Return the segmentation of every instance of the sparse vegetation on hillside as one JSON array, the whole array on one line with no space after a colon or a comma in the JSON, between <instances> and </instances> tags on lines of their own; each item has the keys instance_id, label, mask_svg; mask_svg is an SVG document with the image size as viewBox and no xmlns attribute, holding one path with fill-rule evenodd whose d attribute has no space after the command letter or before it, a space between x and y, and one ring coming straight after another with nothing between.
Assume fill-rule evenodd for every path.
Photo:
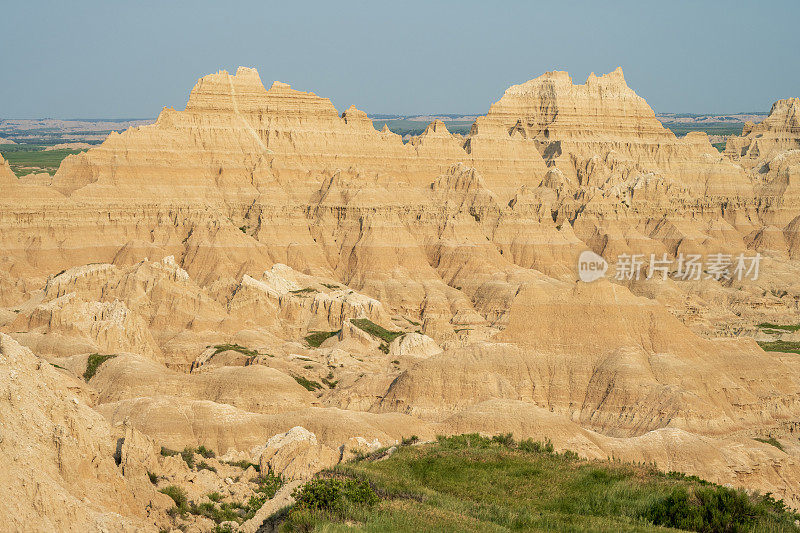
<instances>
[{"instance_id":1,"label":"sparse vegetation on hillside","mask_svg":"<svg viewBox=\"0 0 800 533\"><path fill-rule=\"evenodd\" d=\"M89 382L95 374L97 370L104 362L117 356L116 354L101 355L101 354L94 353L89 356L87 362L87 366L83 376L86 382Z\"/></svg>"},{"instance_id":2,"label":"sparse vegetation on hillside","mask_svg":"<svg viewBox=\"0 0 800 533\"><path fill-rule=\"evenodd\" d=\"M781 450L781 451L785 451L783 446L778 440L773 437L769 436L771 437L763 438L757 437L753 440L756 440L763 443L769 444Z\"/></svg>"},{"instance_id":3,"label":"sparse vegetation on hillside","mask_svg":"<svg viewBox=\"0 0 800 533\"><path fill-rule=\"evenodd\" d=\"M339 334L341 330L335 331L314 331L310 332L305 338L306 342L312 347L316 348L320 346L324 341L331 337Z\"/></svg>"},{"instance_id":4,"label":"sparse vegetation on hillside","mask_svg":"<svg viewBox=\"0 0 800 533\"><path fill-rule=\"evenodd\" d=\"M220 353L227 351L234 351L242 354L249 357L255 357L259 355L258 351L254 350L241 346L237 344L221 344L214 346L215 350L212 356L218 355Z\"/></svg>"},{"instance_id":5,"label":"sparse vegetation on hillside","mask_svg":"<svg viewBox=\"0 0 800 533\"><path fill-rule=\"evenodd\" d=\"M475 434L441 438L435 443L412 446L403 444L392 456L382 452L330 469L296 492L297 504L270 519L282 531L644 531L664 531L663 527L705 532L764 531L798 531L794 521L799 517L769 495L761 496L708 483L693 476L659 472L654 466L625 464L621 462L580 460L575 453L557 453L550 442L515 441L510 434L487 438Z\"/></svg>"},{"instance_id":6,"label":"sparse vegetation on hillside","mask_svg":"<svg viewBox=\"0 0 800 533\"><path fill-rule=\"evenodd\" d=\"M162 446L160 452L161 456L168 457L178 455L179 452Z\"/></svg>"},{"instance_id":7,"label":"sparse vegetation on hillside","mask_svg":"<svg viewBox=\"0 0 800 533\"><path fill-rule=\"evenodd\" d=\"M404 334L402 331L391 331L384 328L365 318L361 318L357 319L351 319L351 323L360 329L375 337L384 341L387 343L391 343L396 338ZM387 354L388 352L388 345L387 347Z\"/></svg>"},{"instance_id":8,"label":"sparse vegetation on hillside","mask_svg":"<svg viewBox=\"0 0 800 533\"><path fill-rule=\"evenodd\" d=\"M319 383L301 376L293 376L296 382L308 390L312 392L318 389L322 389L324 387Z\"/></svg>"},{"instance_id":9,"label":"sparse vegetation on hillside","mask_svg":"<svg viewBox=\"0 0 800 533\"><path fill-rule=\"evenodd\" d=\"M265 502L273 497L285 481L279 476L269 474L250 479L258 486L254 489L254 493L246 502L234 501L225 501L225 496L218 492L211 492L204 497L209 501L198 500L189 502L186 491L177 485L171 485L159 490L173 499L175 506L169 510L169 515L173 518L181 517L185 518L189 515L202 516L211 520L218 526L225 522L233 522L240 524L252 518ZM213 471L213 467L203 466L204 462L201 462L198 468L207 468Z\"/></svg>"},{"instance_id":10,"label":"sparse vegetation on hillside","mask_svg":"<svg viewBox=\"0 0 800 533\"><path fill-rule=\"evenodd\" d=\"M223 463L232 466L237 467L243 470L247 470L248 467L253 467L257 472L260 471L260 465L246 460L240 460L238 461L220 461Z\"/></svg>"},{"instance_id":11,"label":"sparse vegetation on hillside","mask_svg":"<svg viewBox=\"0 0 800 533\"><path fill-rule=\"evenodd\" d=\"M800 324L788 325L782 325L765 322L759 324L756 326L762 329L780 330L792 332L800 330Z\"/></svg>"},{"instance_id":12,"label":"sparse vegetation on hillside","mask_svg":"<svg viewBox=\"0 0 800 533\"><path fill-rule=\"evenodd\" d=\"M318 292L316 289L308 287L304 288L290 291L291 294L298 295L309 295L309 294Z\"/></svg>"},{"instance_id":13,"label":"sparse vegetation on hillside","mask_svg":"<svg viewBox=\"0 0 800 533\"><path fill-rule=\"evenodd\" d=\"M792 353L800 354L800 342L778 340L776 341L758 341L758 345L765 351Z\"/></svg>"}]
</instances>

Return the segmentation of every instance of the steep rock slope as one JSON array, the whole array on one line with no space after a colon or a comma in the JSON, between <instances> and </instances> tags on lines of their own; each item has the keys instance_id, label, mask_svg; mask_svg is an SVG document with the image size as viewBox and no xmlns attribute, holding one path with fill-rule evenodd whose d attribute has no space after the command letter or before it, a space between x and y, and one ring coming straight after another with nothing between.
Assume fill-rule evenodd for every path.
<instances>
[{"instance_id":1,"label":"steep rock slope","mask_svg":"<svg viewBox=\"0 0 800 533\"><path fill-rule=\"evenodd\" d=\"M5 529L16 531L157 531L147 522L143 504L139 505L114 461L115 440L107 422L89 404L80 384L4 334L0 334L0 368L3 407L0 411L0 462L3 466L0 484L7 499L0 512Z\"/></svg>"}]
</instances>

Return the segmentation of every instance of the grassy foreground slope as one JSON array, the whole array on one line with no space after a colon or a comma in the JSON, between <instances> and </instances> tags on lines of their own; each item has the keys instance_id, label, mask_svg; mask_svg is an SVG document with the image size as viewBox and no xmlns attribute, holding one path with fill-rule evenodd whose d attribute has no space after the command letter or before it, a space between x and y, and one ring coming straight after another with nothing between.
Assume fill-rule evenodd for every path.
<instances>
[{"instance_id":1,"label":"grassy foreground slope","mask_svg":"<svg viewBox=\"0 0 800 533\"><path fill-rule=\"evenodd\" d=\"M679 474L662 474L652 466L581 460L571 453L556 454L550 445L530 441L516 442L508 436L490 439L474 435L440 438L437 443L401 447L391 456L376 454L340 466L323 474L296 492L297 504L272 518L270 526L282 531L367 531L371 532L462 531L488 532L515 531L797 531L796 515L768 496L750 495Z\"/></svg>"}]
</instances>

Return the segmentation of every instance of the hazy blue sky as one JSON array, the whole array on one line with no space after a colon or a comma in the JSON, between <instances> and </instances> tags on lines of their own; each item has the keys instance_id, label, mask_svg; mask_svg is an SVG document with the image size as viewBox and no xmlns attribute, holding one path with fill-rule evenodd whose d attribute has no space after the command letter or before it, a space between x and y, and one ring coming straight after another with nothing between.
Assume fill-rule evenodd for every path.
<instances>
[{"instance_id":1,"label":"hazy blue sky","mask_svg":"<svg viewBox=\"0 0 800 533\"><path fill-rule=\"evenodd\" d=\"M234 70L240 65L257 67L266 85L277 79L330 98L340 111L352 104L370 113L484 113L509 85L527 80L549 70L568 70L576 83L583 83L590 72L605 73L621 65L629 85L657 111L724 112L767 110L775 99L800 95L800 0L699 1L560 1L536 2L410 1L374 2L252 1L43 1L21 0L0 5L0 117L154 117L164 105L182 109L197 77L222 69Z\"/></svg>"}]
</instances>

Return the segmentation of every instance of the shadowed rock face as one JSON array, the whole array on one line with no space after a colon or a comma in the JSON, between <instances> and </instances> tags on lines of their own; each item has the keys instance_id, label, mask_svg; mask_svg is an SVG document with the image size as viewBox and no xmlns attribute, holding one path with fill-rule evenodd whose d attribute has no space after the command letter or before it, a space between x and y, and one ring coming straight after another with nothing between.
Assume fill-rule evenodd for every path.
<instances>
[{"instance_id":1,"label":"shadowed rock face","mask_svg":"<svg viewBox=\"0 0 800 533\"><path fill-rule=\"evenodd\" d=\"M329 100L276 81L268 90L254 69L240 68L234 76L224 71L199 79L184 110L164 109L155 123L111 135L103 144L65 160L52 181L17 179L0 158L0 332L33 363L44 357L60 366L52 402L77 389L87 396L96 430L87 429L104 470L99 490L130 490L128 508L98 502L99 513L114 511L133 523L143 518L144 498L155 498L150 522L158 523L170 502L159 502L143 474L119 482L108 448L128 441L120 468L147 463L168 479L214 490L228 474L196 473L151 451L204 444L238 461L263 463L297 477L350 456L359 445L391 444L405 436L474 431L546 438L590 457L625 457L781 495L796 507L800 485L793 425L799 414L800 377L796 355L762 351L753 340L758 322L799 323L800 214L797 99L777 101L768 119L731 139L723 156L700 133L678 138L662 127L647 103L626 85L621 69L576 86L565 72L552 72L511 88L461 137L437 121L407 143L386 129L380 131L354 106L340 115ZM643 279L654 257L675 261L683 254L747 254L764 254L758 279L716 279L703 271L698 279ZM577 282L576 258L588 248L611 262L607 281ZM640 254L642 279L613 279L619 254ZM293 432L307 436L287 448L264 447L271 436ZM0 359L0 369L23 373L31 391L45 378ZM770 434L784 440L784 452L751 438ZM95 354L115 355L83 378ZM21 437L7 446L9 458L25 442ZM99 518L87 513L74 520L94 524ZM36 415L52 421L58 414L46 410ZM54 506L31 511L45 517Z\"/></svg>"}]
</instances>

